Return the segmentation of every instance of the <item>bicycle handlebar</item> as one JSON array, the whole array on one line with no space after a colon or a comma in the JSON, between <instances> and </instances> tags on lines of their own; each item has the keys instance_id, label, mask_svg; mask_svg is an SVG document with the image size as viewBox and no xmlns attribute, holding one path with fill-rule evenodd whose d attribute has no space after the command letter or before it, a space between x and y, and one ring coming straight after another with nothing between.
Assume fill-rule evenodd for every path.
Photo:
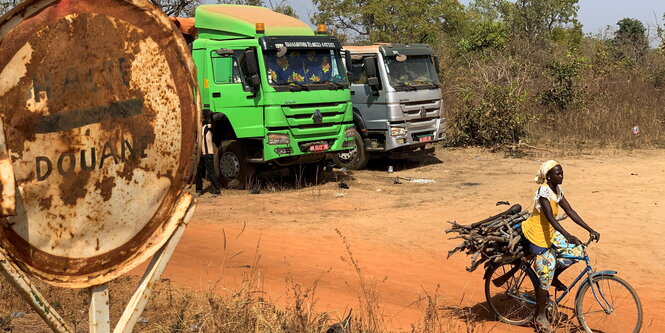
<instances>
[{"instance_id":1,"label":"bicycle handlebar","mask_svg":"<svg viewBox=\"0 0 665 333\"><path fill-rule=\"evenodd\" d=\"M581 244L585 247L588 247L589 244L590 246L590 244L594 239L594 238L590 236L588 241Z\"/></svg>"}]
</instances>

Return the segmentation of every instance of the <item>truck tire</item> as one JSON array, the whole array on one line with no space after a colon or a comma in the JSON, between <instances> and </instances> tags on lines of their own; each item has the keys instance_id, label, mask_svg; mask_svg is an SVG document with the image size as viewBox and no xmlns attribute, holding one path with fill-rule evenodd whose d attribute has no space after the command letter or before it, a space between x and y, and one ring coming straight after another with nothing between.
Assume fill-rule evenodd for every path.
<instances>
[{"instance_id":1,"label":"truck tire","mask_svg":"<svg viewBox=\"0 0 665 333\"><path fill-rule=\"evenodd\" d=\"M354 136L356 148L347 152L339 153L333 155L333 161L337 167L344 167L350 170L356 170L363 169L368 163L369 159L365 150L364 149L364 143L362 138L358 132L354 130Z\"/></svg>"},{"instance_id":2,"label":"truck tire","mask_svg":"<svg viewBox=\"0 0 665 333\"><path fill-rule=\"evenodd\" d=\"M220 143L214 155L215 167L215 173L222 186L232 189L248 189L254 173L254 167L246 159L245 153L240 142L233 140L225 140Z\"/></svg>"}]
</instances>

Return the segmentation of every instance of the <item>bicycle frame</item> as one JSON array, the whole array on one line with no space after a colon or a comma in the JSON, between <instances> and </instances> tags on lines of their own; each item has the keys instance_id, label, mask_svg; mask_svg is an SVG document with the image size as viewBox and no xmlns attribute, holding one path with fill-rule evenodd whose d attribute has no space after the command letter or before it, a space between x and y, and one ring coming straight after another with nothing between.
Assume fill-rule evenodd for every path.
<instances>
[{"instance_id":1,"label":"bicycle frame","mask_svg":"<svg viewBox=\"0 0 665 333\"><path fill-rule=\"evenodd\" d=\"M586 253L586 247L582 246L584 256L580 257L563 255L558 258L585 261L586 266L566 289L561 295L555 298L555 303L559 304L563 299L586 275L586 279L580 284L580 288L585 283L589 283L594 297L606 313L610 313L615 309L610 305L602 291L597 288L592 282L594 277L600 275L615 275L617 271L601 271L594 273L588 256ZM520 269L520 275L514 280L516 289L514 290L519 290L519 287L524 280L526 269ZM536 304L535 299L526 295L509 295L531 304ZM534 259L527 261L522 261L520 265L526 265L528 269L531 269ZM510 291L513 288L509 288ZM579 297L580 295L575 296Z\"/></svg>"}]
</instances>

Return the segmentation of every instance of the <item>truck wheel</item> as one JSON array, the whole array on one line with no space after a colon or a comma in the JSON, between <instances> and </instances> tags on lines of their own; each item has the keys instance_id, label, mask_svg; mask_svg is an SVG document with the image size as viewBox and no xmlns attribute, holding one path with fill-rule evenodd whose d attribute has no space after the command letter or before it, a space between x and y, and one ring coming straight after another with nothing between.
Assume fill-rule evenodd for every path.
<instances>
[{"instance_id":1,"label":"truck wheel","mask_svg":"<svg viewBox=\"0 0 665 333\"><path fill-rule=\"evenodd\" d=\"M233 189L244 189L249 188L250 182L253 175L254 169L250 163L246 161L245 154L241 144L235 140L226 140L221 142L215 154L215 172L222 186Z\"/></svg>"},{"instance_id":2,"label":"truck wheel","mask_svg":"<svg viewBox=\"0 0 665 333\"><path fill-rule=\"evenodd\" d=\"M369 159L364 149L364 143L360 134L356 131L354 131L354 135L356 148L351 150L347 152L339 153L333 155L333 160L336 166L340 167L344 167L350 170L356 170L363 169L368 163Z\"/></svg>"}]
</instances>

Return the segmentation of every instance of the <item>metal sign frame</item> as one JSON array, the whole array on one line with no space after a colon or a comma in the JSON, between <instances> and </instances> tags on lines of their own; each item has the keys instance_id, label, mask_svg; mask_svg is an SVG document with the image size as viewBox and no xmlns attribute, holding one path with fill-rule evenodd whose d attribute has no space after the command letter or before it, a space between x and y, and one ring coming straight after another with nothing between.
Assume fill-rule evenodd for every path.
<instances>
[{"instance_id":1,"label":"metal sign frame","mask_svg":"<svg viewBox=\"0 0 665 333\"><path fill-rule=\"evenodd\" d=\"M196 204L191 194L183 194L176 206L175 212L184 211L183 215L177 214L171 218L182 218L181 222L163 246L155 253L134 294L126 306L124 311L113 331L115 333L132 332L142 313L150 297L154 284L160 277L164 270L184 232L186 227L194 212ZM32 282L29 275L23 271L17 263L0 247L0 271L25 300L54 332L63 333L69 333L73 332L68 326L65 321L47 301ZM89 328L91 333L111 333L111 328L109 314L109 294L108 283L89 287Z\"/></svg>"}]
</instances>

